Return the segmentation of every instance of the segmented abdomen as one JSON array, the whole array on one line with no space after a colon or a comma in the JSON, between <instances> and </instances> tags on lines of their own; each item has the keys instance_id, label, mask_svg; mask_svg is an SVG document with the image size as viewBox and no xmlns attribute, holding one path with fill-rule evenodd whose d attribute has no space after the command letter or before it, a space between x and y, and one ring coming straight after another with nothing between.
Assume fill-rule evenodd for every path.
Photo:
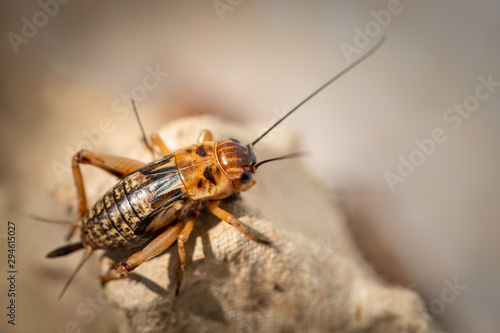
<instances>
[{"instance_id":1,"label":"segmented abdomen","mask_svg":"<svg viewBox=\"0 0 500 333\"><path fill-rule=\"evenodd\" d=\"M148 224L152 222L153 218L166 209L176 209L176 213L169 215L170 219L163 222L167 225L177 218L178 208L183 206L187 198L187 193L175 165L175 159L170 155L159 161L133 172L119 180L114 187L101 198L88 213L82 224L81 231L82 242L90 247L104 249L139 246L151 239L155 234L143 233L147 228ZM179 200L183 205L178 205Z\"/></svg>"}]
</instances>

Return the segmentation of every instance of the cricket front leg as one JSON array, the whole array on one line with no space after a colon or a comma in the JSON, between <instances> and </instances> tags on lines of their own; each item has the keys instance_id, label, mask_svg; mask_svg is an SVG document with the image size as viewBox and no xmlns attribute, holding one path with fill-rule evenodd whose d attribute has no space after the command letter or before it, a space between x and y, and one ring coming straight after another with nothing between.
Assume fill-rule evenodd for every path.
<instances>
[{"instance_id":1,"label":"cricket front leg","mask_svg":"<svg viewBox=\"0 0 500 333\"><path fill-rule=\"evenodd\" d=\"M111 280L119 278L124 274L133 270L146 261L158 255L166 250L174 243L184 226L184 222L181 221L173 225L169 226L149 243L140 251L125 259L108 274L101 278L102 283L104 284Z\"/></svg>"},{"instance_id":2,"label":"cricket front leg","mask_svg":"<svg viewBox=\"0 0 500 333\"><path fill-rule=\"evenodd\" d=\"M272 244L268 240L260 239L251 234L246 227L241 224L233 215L219 207L220 201L212 201L208 204L207 208L216 216L227 223L235 227L248 237L253 240L265 244L270 245Z\"/></svg>"}]
</instances>

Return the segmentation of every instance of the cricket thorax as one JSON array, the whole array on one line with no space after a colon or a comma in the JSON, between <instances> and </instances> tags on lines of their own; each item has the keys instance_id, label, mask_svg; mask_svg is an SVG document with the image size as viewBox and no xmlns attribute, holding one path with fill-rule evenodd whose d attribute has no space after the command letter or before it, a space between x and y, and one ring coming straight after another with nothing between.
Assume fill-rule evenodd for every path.
<instances>
[{"instance_id":1,"label":"cricket thorax","mask_svg":"<svg viewBox=\"0 0 500 333\"><path fill-rule=\"evenodd\" d=\"M180 176L191 200L217 200L229 197L233 192L233 187L232 183L219 164L215 153L217 142L204 142L206 143L192 145L182 149L178 150L174 153L176 162Z\"/></svg>"}]
</instances>

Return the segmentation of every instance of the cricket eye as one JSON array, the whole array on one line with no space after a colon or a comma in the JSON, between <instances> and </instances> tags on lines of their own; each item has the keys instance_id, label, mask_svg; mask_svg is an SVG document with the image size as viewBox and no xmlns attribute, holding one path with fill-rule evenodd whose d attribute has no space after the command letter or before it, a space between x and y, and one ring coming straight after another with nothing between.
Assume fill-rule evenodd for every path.
<instances>
[{"instance_id":1,"label":"cricket eye","mask_svg":"<svg viewBox=\"0 0 500 333\"><path fill-rule=\"evenodd\" d=\"M249 183L252 179L253 175L250 171L244 170L241 176L240 181L243 184L245 184Z\"/></svg>"}]
</instances>

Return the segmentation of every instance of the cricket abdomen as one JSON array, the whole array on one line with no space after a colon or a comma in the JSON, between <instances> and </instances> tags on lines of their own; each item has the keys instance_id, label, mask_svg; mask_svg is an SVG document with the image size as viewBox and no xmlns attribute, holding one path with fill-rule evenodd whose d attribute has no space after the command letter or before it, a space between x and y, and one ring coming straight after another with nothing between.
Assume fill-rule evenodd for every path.
<instances>
[{"instance_id":1,"label":"cricket abdomen","mask_svg":"<svg viewBox=\"0 0 500 333\"><path fill-rule=\"evenodd\" d=\"M155 236L155 232L176 220L187 199L187 192L181 180L173 157L170 155L156 162L139 169L127 175L118 181L115 186L100 199L88 213L81 227L81 234L83 243L97 249L123 248L140 246Z\"/></svg>"}]
</instances>

